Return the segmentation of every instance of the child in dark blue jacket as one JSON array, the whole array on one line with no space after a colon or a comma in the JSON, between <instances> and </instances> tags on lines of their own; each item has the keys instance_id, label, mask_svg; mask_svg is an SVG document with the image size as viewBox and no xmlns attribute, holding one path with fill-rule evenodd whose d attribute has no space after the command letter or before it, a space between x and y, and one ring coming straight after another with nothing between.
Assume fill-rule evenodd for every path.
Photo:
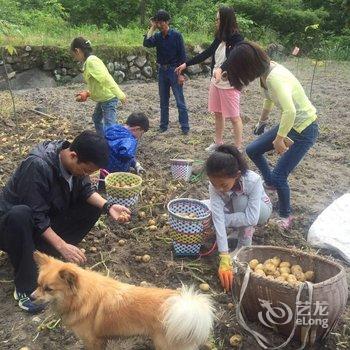
<instances>
[{"instance_id":1,"label":"child in dark blue jacket","mask_svg":"<svg viewBox=\"0 0 350 350\"><path fill-rule=\"evenodd\" d=\"M107 169L110 172L129 172L130 168L134 168L138 174L145 172L139 162L136 161L136 156L138 141L144 133L149 130L149 122L148 118L144 113L134 112L128 117L125 125L114 125L105 129L105 137L109 146L110 152L109 157L109 161Z\"/></svg>"}]
</instances>

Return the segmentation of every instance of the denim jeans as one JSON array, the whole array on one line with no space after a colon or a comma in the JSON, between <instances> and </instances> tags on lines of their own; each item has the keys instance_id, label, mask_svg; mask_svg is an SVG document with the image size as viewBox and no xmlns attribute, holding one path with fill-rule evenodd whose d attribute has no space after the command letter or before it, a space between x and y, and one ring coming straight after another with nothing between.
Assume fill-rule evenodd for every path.
<instances>
[{"instance_id":1,"label":"denim jeans","mask_svg":"<svg viewBox=\"0 0 350 350\"><path fill-rule=\"evenodd\" d=\"M247 146L246 152L249 157L254 163L260 171L267 185L274 186L277 190L279 202L279 215L282 217L287 217L291 214L290 201L290 189L287 179L289 175L299 163L308 151L314 144L318 136L318 126L315 121L300 133L292 129L287 136L295 142L279 159L275 167L271 169L263 153L273 150L273 145L272 143L276 137L279 126L274 127L263 134L258 138Z\"/></svg>"},{"instance_id":2,"label":"denim jeans","mask_svg":"<svg viewBox=\"0 0 350 350\"><path fill-rule=\"evenodd\" d=\"M167 68L159 67L158 72L158 80L160 100L161 117L160 122L160 128L164 130L168 129L169 119L169 109L170 87L172 89L176 102L178 110L179 116L178 116L182 131L188 131L189 129L188 113L183 93L183 89L182 85L179 85L177 79L177 75L174 70L175 67L170 66Z\"/></svg>"},{"instance_id":3,"label":"denim jeans","mask_svg":"<svg viewBox=\"0 0 350 350\"><path fill-rule=\"evenodd\" d=\"M92 118L95 126L96 132L102 135L104 135L104 129L115 124L116 124L117 114L117 107L118 101L117 97L112 99L104 102L98 102L95 108Z\"/></svg>"}]
</instances>

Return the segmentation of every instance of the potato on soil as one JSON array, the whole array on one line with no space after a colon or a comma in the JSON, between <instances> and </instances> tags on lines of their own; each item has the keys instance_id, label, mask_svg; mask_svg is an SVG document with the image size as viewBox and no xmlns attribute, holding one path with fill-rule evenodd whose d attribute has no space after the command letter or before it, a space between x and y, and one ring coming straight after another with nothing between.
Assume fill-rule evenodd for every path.
<instances>
[{"instance_id":1,"label":"potato on soil","mask_svg":"<svg viewBox=\"0 0 350 350\"><path fill-rule=\"evenodd\" d=\"M199 289L204 292L210 291L209 290L210 288L209 284L205 283L201 283L199 286Z\"/></svg>"}]
</instances>

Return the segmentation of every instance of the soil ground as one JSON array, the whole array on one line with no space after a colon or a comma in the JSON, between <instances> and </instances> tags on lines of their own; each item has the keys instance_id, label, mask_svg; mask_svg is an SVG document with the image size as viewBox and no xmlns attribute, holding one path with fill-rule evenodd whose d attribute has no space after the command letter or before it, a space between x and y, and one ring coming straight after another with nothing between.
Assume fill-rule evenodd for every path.
<instances>
[{"instance_id":1,"label":"soil ground","mask_svg":"<svg viewBox=\"0 0 350 350\"><path fill-rule=\"evenodd\" d=\"M168 132L160 134L156 132L159 116L159 104L157 83L131 83L121 86L128 96L128 103L118 109L120 123L133 111L143 111L151 118L152 129L140 141L138 158L148 173L144 176L142 197L137 210L147 212L144 220L133 214L132 222L123 226L112 223L104 217L80 245L86 250L88 261L87 266L131 284L140 284L143 280L159 287L178 288L182 283L198 285L202 280L209 283L217 311L217 317L212 342L215 349L230 349L229 341L230 335L243 334L242 350L259 349L254 339L240 328L232 309L227 308L232 298L223 292L216 277L217 255L198 260L178 259L173 256L167 221L163 215L166 211L166 202L176 197L208 198L207 179L199 177L196 183L184 183L172 181L169 166L171 158L192 158L198 161L194 169L196 174L200 173L201 163L207 156L204 150L213 140L214 119L207 112L208 77L200 77L186 82L185 95L190 115L192 130L187 137L180 133L175 102L172 97L170 110L171 124ZM324 208L350 188L350 112L349 107L350 85L350 65L346 63L327 62L326 66L317 67L312 96L312 100L318 110L320 133L317 143L290 177L293 211L295 218L293 228L287 236L272 226L260 227L254 237L254 243L261 245L275 245L315 252L307 243L306 236L311 224ZM94 105L92 101L82 104L74 102L74 94L85 87L77 85L61 87L17 91L15 96L19 122L19 138L14 122L10 120L11 108L9 93L3 91L0 96L0 186L2 187L19 162L32 146L46 139L72 138L82 130L93 127L91 120ZM11 267L6 254L0 252L0 349L14 350L26 346L33 350L46 349L82 349L82 343L59 323L50 330L46 325L56 317L49 311L33 317L25 314L17 307L12 297L13 288ZM242 95L241 111L244 122L244 139L246 145L253 139L252 130L261 110L262 98L258 85L254 82ZM348 305L339 323L325 342L317 345L314 349L350 349L350 306ZM300 79L307 92L310 88L313 66L311 60L291 60L285 63ZM153 349L147 339L135 338L110 343L110 349ZM325 251L316 252L339 262L345 267L349 280L350 268L340 258ZM269 331L260 329L275 344L283 343L283 338ZM136 263L134 256L148 254L152 257L150 263ZM38 115L28 110L37 107L43 108L52 118ZM148 230L148 222L150 218L156 219L158 231ZM227 124L225 140L232 143L231 126ZM271 116L271 125L278 122L278 114L275 110ZM295 342L285 348L292 349L299 347ZM277 158L270 154L269 159L273 165ZM127 240L124 246L117 245L120 239ZM22 155L18 150L19 139L22 145ZM271 199L276 203L276 196L272 194Z\"/></svg>"}]
</instances>

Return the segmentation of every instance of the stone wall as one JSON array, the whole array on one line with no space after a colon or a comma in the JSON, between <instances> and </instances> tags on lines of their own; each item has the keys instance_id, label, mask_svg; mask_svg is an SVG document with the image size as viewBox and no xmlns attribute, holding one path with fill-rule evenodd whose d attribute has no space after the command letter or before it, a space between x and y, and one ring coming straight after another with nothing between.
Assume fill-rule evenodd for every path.
<instances>
[{"instance_id":1,"label":"stone wall","mask_svg":"<svg viewBox=\"0 0 350 350\"><path fill-rule=\"evenodd\" d=\"M74 61L69 52L69 48L51 47L45 46L24 46L20 47L16 47L16 54L11 55L6 53L2 62L0 59L0 75L4 70L5 63L10 78L14 78L18 73L32 69L39 69L50 73L59 84L74 83L84 82L81 74L82 65ZM146 81L156 78L156 58L154 49L148 49L141 47L115 47L99 46L94 48L94 53L103 60L111 74L118 83L130 80L142 80ZM206 74L210 72L210 59L200 65L196 65L188 68L188 75ZM191 57L202 50L198 45L196 48L187 48L188 56Z\"/></svg>"}]
</instances>

